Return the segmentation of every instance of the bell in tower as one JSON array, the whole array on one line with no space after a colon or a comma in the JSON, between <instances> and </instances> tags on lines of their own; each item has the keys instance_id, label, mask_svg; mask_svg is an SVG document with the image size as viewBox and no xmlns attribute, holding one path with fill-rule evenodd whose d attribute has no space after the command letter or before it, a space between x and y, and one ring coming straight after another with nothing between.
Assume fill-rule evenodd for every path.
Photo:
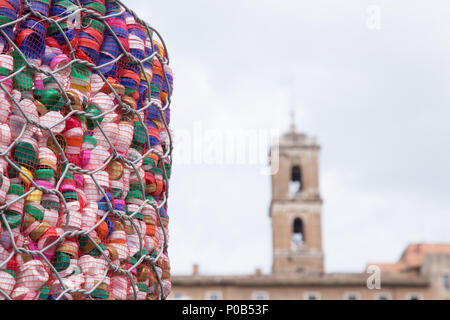
<instances>
[{"instance_id":1,"label":"bell in tower","mask_svg":"<svg viewBox=\"0 0 450 320\"><path fill-rule=\"evenodd\" d=\"M301 219L300 218L296 218L293 224L293 228L291 242L293 250L301 250L303 247L304 242L303 227L303 223Z\"/></svg>"},{"instance_id":2,"label":"bell in tower","mask_svg":"<svg viewBox=\"0 0 450 320\"><path fill-rule=\"evenodd\" d=\"M301 172L300 166L297 165L292 167L291 172L291 178L289 187L289 191L291 195L291 196L295 197L297 195L302 191L302 187Z\"/></svg>"}]
</instances>

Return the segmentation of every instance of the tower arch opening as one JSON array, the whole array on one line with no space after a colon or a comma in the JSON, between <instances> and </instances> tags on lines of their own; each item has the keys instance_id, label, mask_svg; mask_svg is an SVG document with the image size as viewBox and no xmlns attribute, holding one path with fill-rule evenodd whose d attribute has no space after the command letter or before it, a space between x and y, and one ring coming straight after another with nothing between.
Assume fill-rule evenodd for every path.
<instances>
[{"instance_id":1,"label":"tower arch opening","mask_svg":"<svg viewBox=\"0 0 450 320\"><path fill-rule=\"evenodd\" d=\"M291 169L291 175L289 189L291 196L294 196L303 190L302 175L302 171L300 166L298 165L294 165Z\"/></svg>"},{"instance_id":2,"label":"tower arch opening","mask_svg":"<svg viewBox=\"0 0 450 320\"><path fill-rule=\"evenodd\" d=\"M303 222L301 218L295 218L293 222L292 229L292 236L291 241L293 250L299 250L303 248L305 241L304 231L304 227Z\"/></svg>"}]
</instances>

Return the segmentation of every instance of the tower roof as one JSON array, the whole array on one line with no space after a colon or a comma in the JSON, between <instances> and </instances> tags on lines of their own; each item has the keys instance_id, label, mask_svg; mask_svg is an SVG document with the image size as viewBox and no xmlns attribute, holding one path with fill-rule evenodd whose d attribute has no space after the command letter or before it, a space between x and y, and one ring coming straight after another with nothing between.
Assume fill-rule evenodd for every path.
<instances>
[{"instance_id":1,"label":"tower roof","mask_svg":"<svg viewBox=\"0 0 450 320\"><path fill-rule=\"evenodd\" d=\"M311 137L303 133L295 131L289 130L289 131L280 137L280 147L319 147L317 140L315 137Z\"/></svg>"}]
</instances>

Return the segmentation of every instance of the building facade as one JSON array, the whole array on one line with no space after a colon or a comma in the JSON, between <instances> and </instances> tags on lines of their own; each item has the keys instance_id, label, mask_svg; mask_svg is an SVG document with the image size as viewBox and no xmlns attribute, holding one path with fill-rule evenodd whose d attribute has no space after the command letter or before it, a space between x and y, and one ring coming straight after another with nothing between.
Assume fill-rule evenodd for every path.
<instances>
[{"instance_id":1,"label":"building facade","mask_svg":"<svg viewBox=\"0 0 450 320\"><path fill-rule=\"evenodd\" d=\"M322 246L322 200L319 187L319 159L320 147L315 139L296 131L292 125L290 131L281 137L279 145L271 147L270 158L271 165L277 160L278 171L271 177L272 191L272 199L269 212L272 225L273 261L271 274L263 274L259 269L253 275L243 276L224 275L220 276L200 275L198 266L194 266L193 275L172 277L173 289L170 299L222 299L255 300L274 299L317 300L321 299L332 300L373 300L450 299L450 244L416 244L408 246L398 262L390 264L370 263L363 273L326 273L324 269L324 254Z\"/></svg>"}]
</instances>

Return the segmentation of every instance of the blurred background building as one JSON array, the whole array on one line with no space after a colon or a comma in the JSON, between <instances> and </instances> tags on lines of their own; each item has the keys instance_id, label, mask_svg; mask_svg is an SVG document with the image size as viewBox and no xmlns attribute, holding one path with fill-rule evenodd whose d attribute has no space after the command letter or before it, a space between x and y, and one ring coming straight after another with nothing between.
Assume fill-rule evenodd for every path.
<instances>
[{"instance_id":1,"label":"blurred background building","mask_svg":"<svg viewBox=\"0 0 450 320\"><path fill-rule=\"evenodd\" d=\"M253 299L257 300L272 299L296 299L317 300L322 299L345 300L391 300L446 299L450 298L450 244L412 244L407 247L398 262L387 264L369 263L365 271L360 273L326 273L324 269L324 254L322 244L322 224L321 220L322 200L319 189L319 157L320 147L315 139L297 131L293 123L290 130L280 138L280 145L272 146L269 158L271 164L276 164L279 168L272 178L272 197L269 211L272 224L272 254L273 258L271 274L265 274L259 269L252 275L245 276L227 275L201 275L199 265L194 265L192 274L185 276L173 276L173 291L170 299ZM341 230L348 235L353 230Z\"/></svg>"}]
</instances>

